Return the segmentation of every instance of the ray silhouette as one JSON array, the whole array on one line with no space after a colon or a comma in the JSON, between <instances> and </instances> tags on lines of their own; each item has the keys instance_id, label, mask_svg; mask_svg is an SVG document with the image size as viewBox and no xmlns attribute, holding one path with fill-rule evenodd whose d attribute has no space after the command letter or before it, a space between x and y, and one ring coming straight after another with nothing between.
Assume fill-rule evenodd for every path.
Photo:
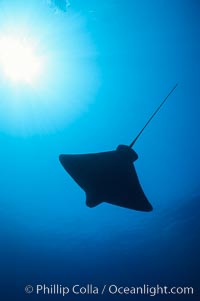
<instances>
[{"instance_id":1,"label":"ray silhouette","mask_svg":"<svg viewBox=\"0 0 200 301\"><path fill-rule=\"evenodd\" d=\"M116 150L105 152L86 154L61 154L59 157L60 162L64 168L74 180L86 193L86 205L91 208L96 206L104 202L126 208L141 211L152 211L153 208L144 193L140 183L135 169L134 162L138 159L138 155L132 148L135 143L155 115L156 115L167 99L177 86L176 84L149 119L143 128L129 146L123 145L119 145Z\"/></svg>"}]
</instances>

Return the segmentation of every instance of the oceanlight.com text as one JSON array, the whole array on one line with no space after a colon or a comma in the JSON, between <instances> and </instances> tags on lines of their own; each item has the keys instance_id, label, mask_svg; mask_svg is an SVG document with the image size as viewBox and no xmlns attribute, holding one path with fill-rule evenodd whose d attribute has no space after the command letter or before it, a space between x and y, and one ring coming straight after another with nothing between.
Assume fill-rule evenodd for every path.
<instances>
[{"instance_id":1,"label":"oceanlight.com text","mask_svg":"<svg viewBox=\"0 0 200 301\"><path fill-rule=\"evenodd\" d=\"M84 284L86 285L75 284L71 286L58 284L49 284L51 285L43 284L37 284L36 286L28 285L25 288L25 294L46 295L59 295L64 297L68 295L105 295L103 294L112 295L124 295L122 296L131 295L147 295L151 297L158 295L194 295L194 288L190 286L176 286L178 287L161 286L158 284L154 286L149 285L145 284L141 286L122 286L115 284L107 284L100 286L93 284Z\"/></svg>"}]
</instances>

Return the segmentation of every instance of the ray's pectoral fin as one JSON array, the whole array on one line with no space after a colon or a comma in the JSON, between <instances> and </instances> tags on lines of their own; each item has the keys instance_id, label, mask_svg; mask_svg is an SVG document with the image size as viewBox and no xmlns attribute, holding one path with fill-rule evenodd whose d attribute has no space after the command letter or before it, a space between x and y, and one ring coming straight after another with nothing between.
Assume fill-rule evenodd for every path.
<instances>
[{"instance_id":1,"label":"ray's pectoral fin","mask_svg":"<svg viewBox=\"0 0 200 301\"><path fill-rule=\"evenodd\" d=\"M86 193L86 205L91 208L95 207L100 204L103 202L99 200L95 197L96 196L89 194L91 193Z\"/></svg>"},{"instance_id":2,"label":"ray's pectoral fin","mask_svg":"<svg viewBox=\"0 0 200 301\"><path fill-rule=\"evenodd\" d=\"M86 194L86 205L91 208L95 207L103 202L122 207L135 210L144 211L151 211L152 207L148 201L140 185L133 163L138 157L136 153L129 147L121 144L115 151L88 154L72 155L60 155L59 159L64 168L79 186L83 189Z\"/></svg>"}]
</instances>

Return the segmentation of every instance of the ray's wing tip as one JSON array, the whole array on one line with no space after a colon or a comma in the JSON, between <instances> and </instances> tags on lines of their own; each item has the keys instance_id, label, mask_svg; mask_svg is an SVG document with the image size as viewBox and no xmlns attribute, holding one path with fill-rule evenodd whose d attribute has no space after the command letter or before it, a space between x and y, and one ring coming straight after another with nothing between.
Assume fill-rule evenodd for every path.
<instances>
[{"instance_id":1,"label":"ray's wing tip","mask_svg":"<svg viewBox=\"0 0 200 301\"><path fill-rule=\"evenodd\" d=\"M153 207L149 202L148 206L145 211L149 212L153 211Z\"/></svg>"},{"instance_id":2,"label":"ray's wing tip","mask_svg":"<svg viewBox=\"0 0 200 301\"><path fill-rule=\"evenodd\" d=\"M149 202L146 198L145 203L140 203L142 204L132 209L134 209L140 211L147 212L151 212L153 211L153 207L150 202Z\"/></svg>"},{"instance_id":3,"label":"ray's wing tip","mask_svg":"<svg viewBox=\"0 0 200 301\"><path fill-rule=\"evenodd\" d=\"M64 158L64 154L60 154L59 156L59 160L62 164Z\"/></svg>"}]
</instances>

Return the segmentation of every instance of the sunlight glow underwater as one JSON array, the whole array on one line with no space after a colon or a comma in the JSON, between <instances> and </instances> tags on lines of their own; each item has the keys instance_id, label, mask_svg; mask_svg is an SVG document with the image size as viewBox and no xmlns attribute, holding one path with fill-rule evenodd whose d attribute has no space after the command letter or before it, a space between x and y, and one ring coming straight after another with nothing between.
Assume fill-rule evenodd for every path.
<instances>
[{"instance_id":1,"label":"sunlight glow underwater","mask_svg":"<svg viewBox=\"0 0 200 301\"><path fill-rule=\"evenodd\" d=\"M88 105L94 98L98 85L98 81L96 61L96 52L90 37L87 32L84 19L79 15L72 13L60 15L56 14L47 6L33 2L33 6L30 9L26 7L19 7L19 11L14 11L10 9L9 4L5 4L3 17L0 22L1 29L0 34L0 75L1 87L0 130L3 132L23 136L47 133L64 128L80 114L86 110ZM13 16L15 16L15 21L13 22Z\"/></svg>"},{"instance_id":2,"label":"sunlight glow underwater","mask_svg":"<svg viewBox=\"0 0 200 301\"><path fill-rule=\"evenodd\" d=\"M38 56L34 52L33 45L25 39L22 40L18 38L10 36L4 36L0 38L0 63L6 76L15 82L20 82L33 83L37 78L37 77L41 72L42 66L42 62Z\"/></svg>"}]
</instances>

